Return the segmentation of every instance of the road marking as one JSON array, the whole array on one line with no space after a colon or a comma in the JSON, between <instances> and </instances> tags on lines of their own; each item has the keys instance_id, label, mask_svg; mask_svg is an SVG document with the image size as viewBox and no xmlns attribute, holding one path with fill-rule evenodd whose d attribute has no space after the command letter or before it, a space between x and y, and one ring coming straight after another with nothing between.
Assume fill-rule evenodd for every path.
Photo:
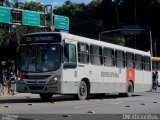
<instances>
[{"instance_id":1,"label":"road marking","mask_svg":"<svg viewBox=\"0 0 160 120\"><path fill-rule=\"evenodd\" d=\"M78 106L77 106L72 109L82 108L87 107L91 107L105 105L103 104L92 104L94 105L90 105Z\"/></svg>"},{"instance_id":2,"label":"road marking","mask_svg":"<svg viewBox=\"0 0 160 120\"><path fill-rule=\"evenodd\" d=\"M120 104L125 102L111 102L113 103L109 103L112 104Z\"/></svg>"}]
</instances>

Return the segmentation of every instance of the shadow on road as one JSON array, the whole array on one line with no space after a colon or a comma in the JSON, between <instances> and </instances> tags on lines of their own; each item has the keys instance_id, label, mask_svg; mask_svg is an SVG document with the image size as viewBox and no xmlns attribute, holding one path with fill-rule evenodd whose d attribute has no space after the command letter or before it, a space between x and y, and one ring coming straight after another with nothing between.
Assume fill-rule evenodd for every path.
<instances>
[{"instance_id":1,"label":"shadow on road","mask_svg":"<svg viewBox=\"0 0 160 120\"><path fill-rule=\"evenodd\" d=\"M45 100L40 99L40 97L34 98L27 96L24 98L25 97L18 98L20 97L15 98L17 97L11 98L12 97L6 98L4 98L0 100L0 104L9 103L43 103L52 102L50 103L54 102L58 102L71 101L76 101L76 100L73 95L60 95L58 96L54 96L53 95L52 100L48 101L43 101ZM112 99L123 98L127 98L129 97L124 97L117 94L113 94L115 95L102 95L104 96L98 95L89 95L87 99L87 100L91 100L106 99ZM140 96L142 95L134 95L131 97L135 97ZM77 101L79 101L78 99Z\"/></svg>"}]
</instances>

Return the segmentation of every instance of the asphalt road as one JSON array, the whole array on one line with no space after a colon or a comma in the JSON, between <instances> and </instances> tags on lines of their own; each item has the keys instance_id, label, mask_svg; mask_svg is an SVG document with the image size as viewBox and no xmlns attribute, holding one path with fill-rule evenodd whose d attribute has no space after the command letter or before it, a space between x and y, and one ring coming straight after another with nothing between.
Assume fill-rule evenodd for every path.
<instances>
[{"instance_id":1,"label":"asphalt road","mask_svg":"<svg viewBox=\"0 0 160 120\"><path fill-rule=\"evenodd\" d=\"M0 111L1 115L0 118L4 118L9 116L16 118L16 117L20 118L24 120L30 120L34 118L43 120L44 119L50 120L55 119L70 119L77 120L81 118L88 120L93 119L99 120L104 118L108 120L109 119L118 119L116 120L123 119L134 118L138 117L142 119L160 119L160 87L157 92L152 92L134 93L134 97L121 97L118 95L106 95L105 97L101 98L96 98L92 96L91 96L86 100L81 101L77 100L75 100L73 96L65 95L61 95L63 96L57 95L53 96L53 97L52 101L48 102L42 101L39 96L40 95L24 94L18 94L14 96L6 97L1 97L0 100ZM149 115L147 116L138 116L139 114L142 115Z\"/></svg>"}]
</instances>

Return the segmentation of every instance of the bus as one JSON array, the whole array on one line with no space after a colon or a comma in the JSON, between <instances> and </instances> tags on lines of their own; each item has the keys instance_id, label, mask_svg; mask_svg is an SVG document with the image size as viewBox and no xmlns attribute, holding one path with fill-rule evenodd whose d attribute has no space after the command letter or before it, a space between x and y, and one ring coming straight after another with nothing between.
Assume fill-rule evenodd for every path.
<instances>
[{"instance_id":1,"label":"bus","mask_svg":"<svg viewBox=\"0 0 160 120\"><path fill-rule=\"evenodd\" d=\"M17 50L18 50L18 61L17 71L18 75L17 80L17 86L16 90L20 93L31 93L40 95L41 99L46 100L52 99L53 94L62 94L74 95L77 99L81 100L85 100L89 94L96 94L117 93L127 96L131 96L135 92L139 92L150 91L152 84L151 61L150 52L146 52L109 43L101 41L91 39L67 33L57 32L38 32L24 35Z\"/></svg>"},{"instance_id":2,"label":"bus","mask_svg":"<svg viewBox=\"0 0 160 120\"><path fill-rule=\"evenodd\" d=\"M160 57L151 57L152 63L152 70L153 72L158 71L158 75L160 75L160 61ZM160 86L160 76L158 78L158 86Z\"/></svg>"}]
</instances>

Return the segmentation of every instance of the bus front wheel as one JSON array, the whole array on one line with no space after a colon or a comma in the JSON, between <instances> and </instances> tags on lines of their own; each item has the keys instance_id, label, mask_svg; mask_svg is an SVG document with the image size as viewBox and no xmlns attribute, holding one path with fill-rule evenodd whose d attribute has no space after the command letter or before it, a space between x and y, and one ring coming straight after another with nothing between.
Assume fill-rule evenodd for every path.
<instances>
[{"instance_id":1,"label":"bus front wheel","mask_svg":"<svg viewBox=\"0 0 160 120\"><path fill-rule=\"evenodd\" d=\"M39 94L41 99L47 101L53 100L52 99L53 94L51 93L42 93L40 94Z\"/></svg>"},{"instance_id":2,"label":"bus front wheel","mask_svg":"<svg viewBox=\"0 0 160 120\"><path fill-rule=\"evenodd\" d=\"M78 90L78 94L75 95L76 98L80 100L85 100L87 97L88 90L86 82L82 81L81 82Z\"/></svg>"}]
</instances>

